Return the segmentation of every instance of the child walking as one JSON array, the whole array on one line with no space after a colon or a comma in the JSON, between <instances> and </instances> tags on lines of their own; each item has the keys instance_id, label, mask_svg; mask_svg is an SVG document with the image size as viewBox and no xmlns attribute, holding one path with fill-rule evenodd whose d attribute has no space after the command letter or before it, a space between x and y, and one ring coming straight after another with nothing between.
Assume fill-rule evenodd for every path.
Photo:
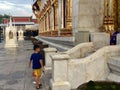
<instances>
[{"instance_id":1,"label":"child walking","mask_svg":"<svg viewBox=\"0 0 120 90\"><path fill-rule=\"evenodd\" d=\"M43 65L42 56L40 53L40 47L38 45L34 45L33 50L34 48L34 53L32 54L30 58L29 66L30 68L32 63L33 75L34 79L36 83L36 89L40 89L42 85L40 81L40 78L42 73L44 69Z\"/></svg>"}]
</instances>

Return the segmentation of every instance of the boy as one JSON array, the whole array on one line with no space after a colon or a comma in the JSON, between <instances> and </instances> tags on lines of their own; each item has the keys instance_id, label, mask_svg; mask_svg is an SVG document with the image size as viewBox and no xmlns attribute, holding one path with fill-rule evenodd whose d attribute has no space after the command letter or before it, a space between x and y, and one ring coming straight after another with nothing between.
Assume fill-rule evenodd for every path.
<instances>
[{"instance_id":1,"label":"boy","mask_svg":"<svg viewBox=\"0 0 120 90\"><path fill-rule=\"evenodd\" d=\"M33 74L34 78L34 79L36 83L36 89L40 89L41 84L42 85L40 81L40 78L43 71L43 67L42 56L39 52L40 52L40 47L38 45L34 45L33 50L34 48L34 52L31 56L29 64L29 66L30 68L32 63Z\"/></svg>"}]
</instances>

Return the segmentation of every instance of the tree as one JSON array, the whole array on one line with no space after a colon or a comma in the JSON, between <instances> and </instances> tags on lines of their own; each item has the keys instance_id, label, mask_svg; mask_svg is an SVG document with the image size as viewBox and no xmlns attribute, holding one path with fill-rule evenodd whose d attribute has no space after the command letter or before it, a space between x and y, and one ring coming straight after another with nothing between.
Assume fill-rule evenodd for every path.
<instances>
[{"instance_id":1,"label":"tree","mask_svg":"<svg viewBox=\"0 0 120 90\"><path fill-rule=\"evenodd\" d=\"M0 13L0 24L3 23L3 19L7 19L11 17L10 16L6 14L2 15Z\"/></svg>"}]
</instances>

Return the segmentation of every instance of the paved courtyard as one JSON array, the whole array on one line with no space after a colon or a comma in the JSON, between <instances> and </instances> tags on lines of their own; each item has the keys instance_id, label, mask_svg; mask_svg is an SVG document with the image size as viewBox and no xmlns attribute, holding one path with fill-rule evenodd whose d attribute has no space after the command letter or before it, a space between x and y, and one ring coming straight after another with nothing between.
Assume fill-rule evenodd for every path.
<instances>
[{"instance_id":1,"label":"paved courtyard","mask_svg":"<svg viewBox=\"0 0 120 90\"><path fill-rule=\"evenodd\" d=\"M28 68L28 66L29 58L32 52L32 45L31 41L22 41L24 42L19 42L19 48L15 49L16 48L6 49L4 48L4 44L2 43L0 43L0 90L36 90L34 84L32 84L33 79L32 76L32 69ZM50 77L49 75L43 75L42 80L43 84L43 88L39 90L49 90L48 87L48 83L47 78L51 78Z\"/></svg>"}]
</instances>

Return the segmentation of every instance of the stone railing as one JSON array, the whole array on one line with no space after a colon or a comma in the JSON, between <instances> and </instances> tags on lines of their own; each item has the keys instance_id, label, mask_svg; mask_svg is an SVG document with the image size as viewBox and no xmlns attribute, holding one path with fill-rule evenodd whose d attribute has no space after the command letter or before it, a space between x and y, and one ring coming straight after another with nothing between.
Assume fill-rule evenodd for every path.
<instances>
[{"instance_id":1,"label":"stone railing","mask_svg":"<svg viewBox=\"0 0 120 90\"><path fill-rule=\"evenodd\" d=\"M59 52L61 53L65 53L69 55L71 59L74 58L81 58L85 57L88 53L90 53L94 51L93 43L91 42L89 43L82 43L69 50L65 52ZM45 55L45 63L46 61L45 68L47 69L51 69L52 65L51 55L55 55L53 54L57 53L57 49L55 48L46 48L44 49Z\"/></svg>"},{"instance_id":2,"label":"stone railing","mask_svg":"<svg viewBox=\"0 0 120 90\"><path fill-rule=\"evenodd\" d=\"M72 58L82 58L86 56L86 54L93 52L94 52L94 46L92 42L87 42L89 43L82 43L67 51L65 53L69 55L71 59Z\"/></svg>"},{"instance_id":3,"label":"stone railing","mask_svg":"<svg viewBox=\"0 0 120 90\"><path fill-rule=\"evenodd\" d=\"M80 85L90 80L96 80L94 81L101 80L106 80L107 77L110 72L108 67L107 62L111 56L116 56L120 54L120 46L106 46L108 47L104 47L98 50L94 53L87 57L79 59L71 59L69 55L65 53L58 53L54 55L50 56L52 57L52 73L51 86L52 90L69 90L77 88Z\"/></svg>"}]
</instances>

